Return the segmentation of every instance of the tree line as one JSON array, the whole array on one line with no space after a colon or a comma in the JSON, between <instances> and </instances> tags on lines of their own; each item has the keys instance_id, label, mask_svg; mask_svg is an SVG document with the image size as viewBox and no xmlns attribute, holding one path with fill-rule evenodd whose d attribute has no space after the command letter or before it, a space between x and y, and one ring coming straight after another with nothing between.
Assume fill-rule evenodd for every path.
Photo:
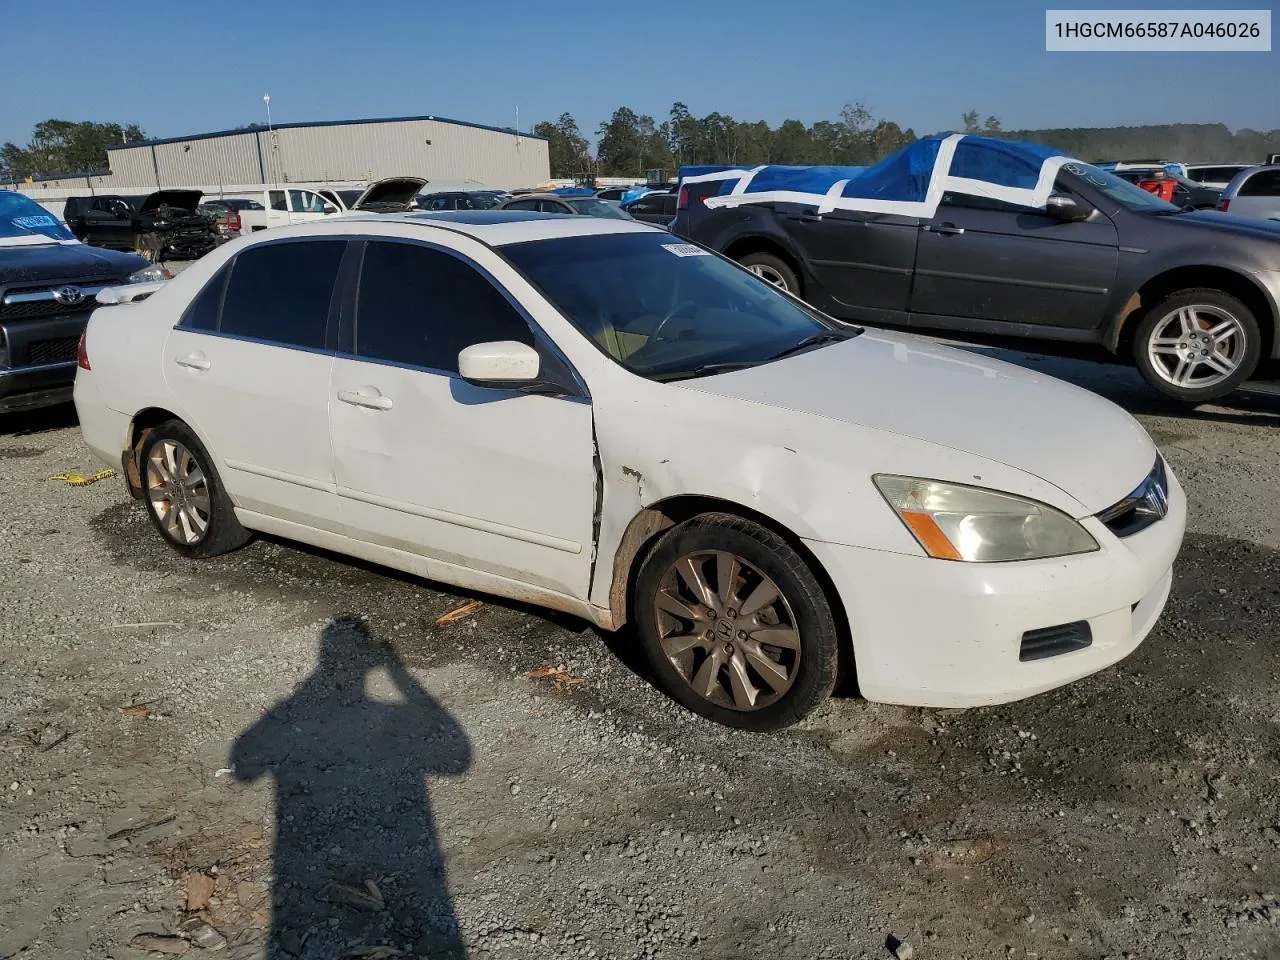
<instances>
[{"instance_id":1,"label":"tree line","mask_svg":"<svg viewBox=\"0 0 1280 960\"><path fill-rule=\"evenodd\" d=\"M862 102L845 105L837 120L821 120L809 125L791 118L774 127L763 121L742 121L718 112L697 118L683 102L676 102L663 121L622 106L597 128L595 152L571 113L535 124L532 132L547 138L552 178L587 176L643 176L650 170L661 170L672 176L681 165L714 164L871 165L919 138L914 130L875 116ZM1268 153L1280 152L1280 130L1261 132L1246 128L1234 133L1222 124L1185 124L1092 128L1005 130L998 117L968 110L954 130L945 131L1024 140L1049 146L1086 161L1153 159L1212 162L1264 162Z\"/></svg>"},{"instance_id":2,"label":"tree line","mask_svg":"<svg viewBox=\"0 0 1280 960\"><path fill-rule=\"evenodd\" d=\"M146 139L146 134L138 124L101 123L88 121L78 122L50 118L35 125L30 142L24 148L9 141L0 146L0 180L20 181L32 177L101 172L107 168L107 148L124 142Z\"/></svg>"}]
</instances>

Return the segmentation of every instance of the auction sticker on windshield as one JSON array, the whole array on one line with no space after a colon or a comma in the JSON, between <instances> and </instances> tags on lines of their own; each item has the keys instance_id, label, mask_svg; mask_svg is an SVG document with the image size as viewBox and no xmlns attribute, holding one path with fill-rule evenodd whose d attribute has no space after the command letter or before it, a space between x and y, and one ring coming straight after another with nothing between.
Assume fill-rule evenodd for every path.
<instances>
[{"instance_id":1,"label":"auction sticker on windshield","mask_svg":"<svg viewBox=\"0 0 1280 960\"><path fill-rule=\"evenodd\" d=\"M680 257L699 256L709 256L710 254L705 250L693 244L681 243L675 244L663 244L662 248Z\"/></svg>"}]
</instances>

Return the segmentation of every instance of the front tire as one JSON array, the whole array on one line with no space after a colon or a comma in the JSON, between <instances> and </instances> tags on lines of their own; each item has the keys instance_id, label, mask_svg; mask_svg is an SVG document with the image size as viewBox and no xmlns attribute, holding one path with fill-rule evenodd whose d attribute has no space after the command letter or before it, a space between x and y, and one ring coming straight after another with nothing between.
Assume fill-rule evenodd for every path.
<instances>
[{"instance_id":1,"label":"front tire","mask_svg":"<svg viewBox=\"0 0 1280 960\"><path fill-rule=\"evenodd\" d=\"M251 535L240 524L209 455L194 432L179 420L170 420L156 427L148 436L141 449L139 467L144 501L153 524L169 545L183 555L194 558L208 558L236 549L249 541Z\"/></svg>"},{"instance_id":2,"label":"front tire","mask_svg":"<svg viewBox=\"0 0 1280 960\"><path fill-rule=\"evenodd\" d=\"M1191 289L1176 292L1150 308L1139 323L1134 338L1135 364L1149 384L1166 396L1189 403L1207 402L1228 395L1253 374L1260 360L1262 340L1259 324L1251 311L1235 297L1213 289Z\"/></svg>"},{"instance_id":3,"label":"front tire","mask_svg":"<svg viewBox=\"0 0 1280 960\"><path fill-rule=\"evenodd\" d=\"M750 521L727 514L704 514L671 528L643 561L637 580L634 611L640 639L650 663L669 696L689 709L723 725L754 731L776 730L796 723L829 697L839 674L839 637L828 599L809 565L781 536Z\"/></svg>"},{"instance_id":4,"label":"front tire","mask_svg":"<svg viewBox=\"0 0 1280 960\"><path fill-rule=\"evenodd\" d=\"M798 298L802 296L800 280L792 267L780 258L769 253L757 252L747 254L738 260L739 264L762 279L785 290Z\"/></svg>"}]
</instances>

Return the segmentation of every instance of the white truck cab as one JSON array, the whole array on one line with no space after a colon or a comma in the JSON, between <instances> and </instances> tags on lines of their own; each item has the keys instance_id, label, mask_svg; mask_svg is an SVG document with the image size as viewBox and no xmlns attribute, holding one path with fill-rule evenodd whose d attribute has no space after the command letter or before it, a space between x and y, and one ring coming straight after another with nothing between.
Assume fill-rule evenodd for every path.
<instances>
[{"instance_id":1,"label":"white truck cab","mask_svg":"<svg viewBox=\"0 0 1280 960\"><path fill-rule=\"evenodd\" d=\"M363 190L322 188L282 185L271 186L251 198L261 201L264 210L241 212L242 234L275 227L294 225L352 211L379 212L407 209L427 181L417 177L396 177L375 182Z\"/></svg>"}]
</instances>

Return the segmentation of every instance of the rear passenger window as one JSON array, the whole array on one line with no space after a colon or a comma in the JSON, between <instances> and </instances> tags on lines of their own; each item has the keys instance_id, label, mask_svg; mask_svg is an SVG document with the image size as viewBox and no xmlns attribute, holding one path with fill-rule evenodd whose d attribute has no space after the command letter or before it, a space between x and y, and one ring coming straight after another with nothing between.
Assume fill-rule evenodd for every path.
<instances>
[{"instance_id":1,"label":"rear passenger window","mask_svg":"<svg viewBox=\"0 0 1280 960\"><path fill-rule=\"evenodd\" d=\"M456 373L458 352L465 347L482 342L512 340L533 346L533 333L520 314L485 276L458 257L420 245L371 241L366 250L358 289L355 331L355 351L357 356Z\"/></svg>"},{"instance_id":2,"label":"rear passenger window","mask_svg":"<svg viewBox=\"0 0 1280 960\"><path fill-rule=\"evenodd\" d=\"M205 286L188 307L178 324L180 328L204 331L214 331L218 329L219 313L230 267L223 267Z\"/></svg>"},{"instance_id":3,"label":"rear passenger window","mask_svg":"<svg viewBox=\"0 0 1280 960\"><path fill-rule=\"evenodd\" d=\"M1238 190L1238 195L1242 197L1247 196L1280 196L1280 170L1255 173L1247 178Z\"/></svg>"},{"instance_id":4,"label":"rear passenger window","mask_svg":"<svg viewBox=\"0 0 1280 960\"><path fill-rule=\"evenodd\" d=\"M336 276L346 243L342 240L273 242L251 248L238 255L233 265L222 309L220 331L288 345L317 349L324 347L327 321Z\"/></svg>"}]
</instances>

